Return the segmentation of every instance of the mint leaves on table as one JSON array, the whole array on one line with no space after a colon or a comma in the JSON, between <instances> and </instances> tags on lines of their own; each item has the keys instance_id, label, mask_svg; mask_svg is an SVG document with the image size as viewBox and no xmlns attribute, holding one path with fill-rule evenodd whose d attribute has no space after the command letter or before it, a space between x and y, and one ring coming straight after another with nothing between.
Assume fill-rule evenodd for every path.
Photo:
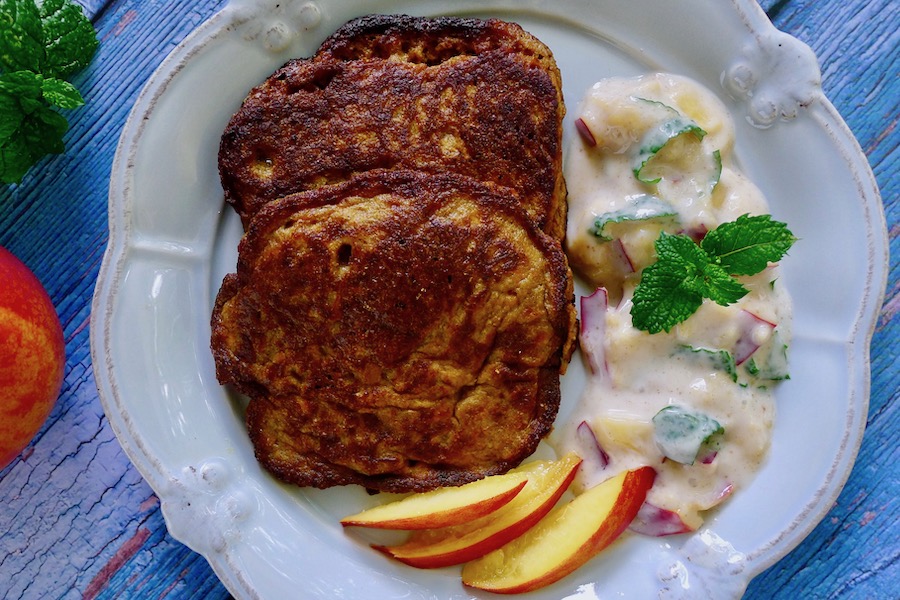
<instances>
[{"instance_id":1,"label":"mint leaves on table","mask_svg":"<svg viewBox=\"0 0 900 600\"><path fill-rule=\"evenodd\" d=\"M65 79L90 64L98 45L95 29L78 5L70 0L45 0L39 5L33 0L0 0L0 183L19 183L29 168L45 155L62 153L65 149L63 137L68 128L67 119L55 109L73 109L85 104L78 90Z\"/></svg>"},{"instance_id":2,"label":"mint leaves on table","mask_svg":"<svg viewBox=\"0 0 900 600\"><path fill-rule=\"evenodd\" d=\"M749 292L734 276L759 274L770 263L779 262L796 240L785 224L771 219L770 215L749 216L745 214L734 221L722 224L708 233L699 244L686 235L662 233L655 243L657 261L644 269L640 282L634 292L631 313L634 327L652 333L666 331L690 317L700 306L705 297L723 306L735 303Z\"/></svg>"}]
</instances>

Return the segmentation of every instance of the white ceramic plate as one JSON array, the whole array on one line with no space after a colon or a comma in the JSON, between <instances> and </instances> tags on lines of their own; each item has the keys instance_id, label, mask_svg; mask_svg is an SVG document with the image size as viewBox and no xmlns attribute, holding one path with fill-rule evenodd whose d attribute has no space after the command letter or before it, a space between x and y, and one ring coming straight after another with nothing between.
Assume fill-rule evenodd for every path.
<instances>
[{"instance_id":1,"label":"white ceramic plate","mask_svg":"<svg viewBox=\"0 0 900 600\"><path fill-rule=\"evenodd\" d=\"M443 15L452 6L446 1L240 0L213 17L179 46L149 81L123 131L110 186L110 241L98 282L93 309L92 351L97 383L107 416L126 452L161 499L167 525L174 536L206 557L229 590L239 598L478 598L460 584L458 568L424 572L400 565L369 549L362 537L342 531L337 520L368 502L362 489L303 490L281 485L258 467L242 423L242 402L217 384L209 348L209 315L221 278L234 267L241 224L223 202L216 169L217 141L227 121L248 90L290 57L310 55L324 37L348 19L370 11ZM807 47L773 28L753 0L534 0L464 1L452 3L453 12L517 20L551 47L560 66L570 110L565 136L572 136L571 113L587 87L601 77L664 70L692 77L719 93L737 121L736 155L746 173L766 192L774 217L786 221L801 240L784 263L784 279L796 302L791 380L777 389L778 412L770 458L751 486L732 498L695 535L656 539L629 536L566 579L534 595L538 598L739 597L750 579L792 549L828 511L849 473L862 437L868 403L870 338L887 277L887 242L883 211L874 178L856 141L820 90L817 61ZM576 367L564 380L563 411L578 396L581 378Z\"/></svg>"}]
</instances>

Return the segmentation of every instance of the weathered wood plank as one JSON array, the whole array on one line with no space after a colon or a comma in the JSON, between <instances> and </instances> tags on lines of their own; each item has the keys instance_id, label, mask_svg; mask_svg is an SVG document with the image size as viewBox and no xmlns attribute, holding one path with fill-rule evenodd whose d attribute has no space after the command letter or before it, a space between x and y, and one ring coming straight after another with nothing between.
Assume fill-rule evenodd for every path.
<instances>
[{"instance_id":1,"label":"weathered wood plank","mask_svg":"<svg viewBox=\"0 0 900 600\"><path fill-rule=\"evenodd\" d=\"M900 327L896 316L900 302L900 235L900 195L897 180L900 136L897 132L900 64L900 5L890 0L872 2L833 3L769 2L776 26L809 44L819 57L823 75L823 88L857 137L872 166L883 197L888 224L892 259L886 300L872 343L872 384L867 429L854 470L831 512L806 540L785 559L754 580L748 590L746 598L857 598L875 599L900 597L900 554L897 498L900 492L897 475L898 443L900 372L897 352Z\"/></svg>"},{"instance_id":2,"label":"weathered wood plank","mask_svg":"<svg viewBox=\"0 0 900 600\"><path fill-rule=\"evenodd\" d=\"M206 562L167 535L156 497L124 455L103 414L91 370L88 327L91 298L107 236L107 188L112 159L126 115L147 78L176 43L224 3L181 1L175 2L82 2L98 29L101 45L93 64L73 81L87 99L87 105L67 114L71 126L65 155L48 158L18 186L0 188L0 242L32 268L47 288L59 312L66 336L68 361L63 391L48 421L23 456L0 474L0 598L185 597L197 593L202 597L228 597Z\"/></svg>"},{"instance_id":3,"label":"weathered wood plank","mask_svg":"<svg viewBox=\"0 0 900 600\"><path fill-rule=\"evenodd\" d=\"M75 0L82 8L85 14L93 21L102 13L105 8L111 4L108 0Z\"/></svg>"}]
</instances>

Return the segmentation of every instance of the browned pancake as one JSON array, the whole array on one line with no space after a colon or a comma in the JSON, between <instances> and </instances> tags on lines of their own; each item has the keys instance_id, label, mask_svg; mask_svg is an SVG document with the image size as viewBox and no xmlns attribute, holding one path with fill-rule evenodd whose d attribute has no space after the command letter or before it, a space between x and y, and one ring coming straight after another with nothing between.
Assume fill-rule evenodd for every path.
<instances>
[{"instance_id":1,"label":"browned pancake","mask_svg":"<svg viewBox=\"0 0 900 600\"><path fill-rule=\"evenodd\" d=\"M393 170L368 172L346 182L296 194L268 204L256 215L240 245L237 273L225 277L212 317L212 346L219 380L250 396L247 424L259 461L282 480L304 486L326 487L353 483L385 491L420 491L444 485L456 485L510 469L533 452L554 421L560 399L559 374L571 352L575 321L571 275L558 241L540 231L522 211L513 192L458 175Z\"/></svg>"},{"instance_id":2,"label":"browned pancake","mask_svg":"<svg viewBox=\"0 0 900 600\"><path fill-rule=\"evenodd\" d=\"M482 19L451 17L424 18L405 15L376 15L360 17L347 22L321 44L317 55L329 55L340 60L375 59L379 58L434 66L445 62L488 52L501 51L517 57L534 68L544 70L552 80L557 90L561 89L561 77L551 51L545 44L515 23L494 19Z\"/></svg>"},{"instance_id":3,"label":"browned pancake","mask_svg":"<svg viewBox=\"0 0 900 600\"><path fill-rule=\"evenodd\" d=\"M454 18L427 19L393 16L368 17L350 22L326 40L315 57L290 61L249 94L224 131L220 146L219 167L226 199L238 211L246 227L252 215L268 202L289 194L345 180L360 172L382 168L459 173L515 189L531 219L546 232L561 240L565 230L565 187L561 165L561 130L564 111L558 70L549 49L517 25L501 21Z\"/></svg>"}]
</instances>

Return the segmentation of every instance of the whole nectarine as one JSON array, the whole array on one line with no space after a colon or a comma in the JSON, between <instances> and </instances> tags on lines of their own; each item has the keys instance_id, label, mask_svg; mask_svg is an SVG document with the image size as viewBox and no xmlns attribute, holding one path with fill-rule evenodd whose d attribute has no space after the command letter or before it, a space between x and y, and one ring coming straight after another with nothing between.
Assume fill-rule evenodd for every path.
<instances>
[{"instance_id":1,"label":"whole nectarine","mask_svg":"<svg viewBox=\"0 0 900 600\"><path fill-rule=\"evenodd\" d=\"M65 361L65 349L62 328L56 311L45 289L32 272L17 258L0 246L0 468L7 466L25 448L46 420L59 395L64 375Z\"/></svg>"}]
</instances>

